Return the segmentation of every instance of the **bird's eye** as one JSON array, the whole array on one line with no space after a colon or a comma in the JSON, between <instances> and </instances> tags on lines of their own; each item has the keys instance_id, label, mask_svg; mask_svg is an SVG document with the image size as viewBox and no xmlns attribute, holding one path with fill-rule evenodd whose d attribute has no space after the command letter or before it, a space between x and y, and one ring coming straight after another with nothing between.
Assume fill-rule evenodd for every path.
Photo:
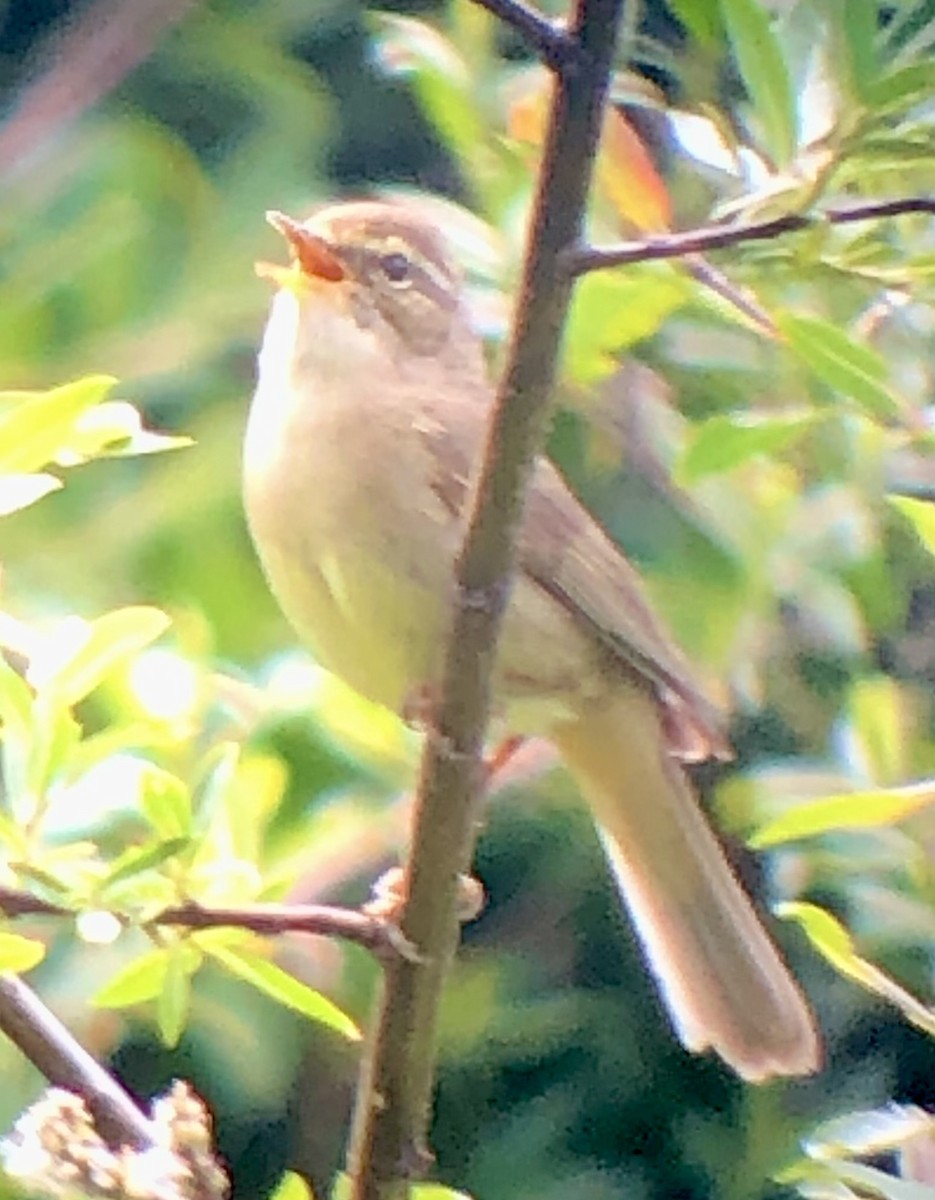
<instances>
[{"instance_id":1,"label":"bird's eye","mask_svg":"<svg viewBox=\"0 0 935 1200\"><path fill-rule=\"evenodd\" d=\"M380 266L383 274L390 283L398 286L408 282L410 278L411 264L406 255L400 252L389 252L380 257Z\"/></svg>"}]
</instances>

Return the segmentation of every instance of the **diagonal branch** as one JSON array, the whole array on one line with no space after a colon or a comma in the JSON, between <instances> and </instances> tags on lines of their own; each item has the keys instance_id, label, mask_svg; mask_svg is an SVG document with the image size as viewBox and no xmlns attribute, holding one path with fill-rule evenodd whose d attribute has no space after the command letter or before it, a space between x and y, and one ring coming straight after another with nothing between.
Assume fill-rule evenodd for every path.
<instances>
[{"instance_id":1,"label":"diagonal branch","mask_svg":"<svg viewBox=\"0 0 935 1200\"><path fill-rule=\"evenodd\" d=\"M400 961L387 967L370 1047L362 1071L348 1160L353 1200L396 1200L408 1195L408 1178L422 1173L430 1159L426 1141L434 1071L437 1016L443 983L458 944L457 877L471 863L478 796L483 777L479 759L489 714L491 673L501 621L508 598L526 484L545 432L560 340L572 292L572 275L564 268L570 248L579 243L623 0L575 0L567 36L573 43L575 69L557 73L524 266L507 354L472 504L468 532L457 566L453 622L445 650L442 690L434 729L426 739L411 849L406 871L407 898L401 920L402 933L419 951L419 959Z\"/></svg>"},{"instance_id":2,"label":"diagonal branch","mask_svg":"<svg viewBox=\"0 0 935 1200\"><path fill-rule=\"evenodd\" d=\"M102 1067L28 986L16 975L5 973L0 975L0 1031L14 1043L50 1083L81 1094L94 1117L96 1129L113 1148L125 1145L145 1150L155 1143L155 1135L150 1122L109 1072Z\"/></svg>"},{"instance_id":3,"label":"diagonal branch","mask_svg":"<svg viewBox=\"0 0 935 1200\"><path fill-rule=\"evenodd\" d=\"M571 249L565 259L565 267L575 276L598 270L642 262L690 256L754 241L773 240L785 234L804 231L825 225L842 225L914 214L935 215L935 198L917 196L828 208L813 214L792 213L758 222L724 225L718 224L677 233L648 237L608 247L579 246Z\"/></svg>"}]
</instances>

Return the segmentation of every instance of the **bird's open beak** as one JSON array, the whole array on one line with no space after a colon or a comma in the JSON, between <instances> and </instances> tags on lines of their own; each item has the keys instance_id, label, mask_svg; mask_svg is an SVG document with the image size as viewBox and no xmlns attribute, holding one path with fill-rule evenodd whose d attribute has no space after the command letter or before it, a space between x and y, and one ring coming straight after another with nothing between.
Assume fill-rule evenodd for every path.
<instances>
[{"instance_id":1,"label":"bird's open beak","mask_svg":"<svg viewBox=\"0 0 935 1200\"><path fill-rule=\"evenodd\" d=\"M338 282L345 278L345 269L327 241L319 235L311 232L301 223L280 212L274 210L266 212L266 219L289 243L294 260L290 268L267 263L257 263L256 270L261 277L272 279L278 286L294 290L304 282L319 280L327 282Z\"/></svg>"}]
</instances>

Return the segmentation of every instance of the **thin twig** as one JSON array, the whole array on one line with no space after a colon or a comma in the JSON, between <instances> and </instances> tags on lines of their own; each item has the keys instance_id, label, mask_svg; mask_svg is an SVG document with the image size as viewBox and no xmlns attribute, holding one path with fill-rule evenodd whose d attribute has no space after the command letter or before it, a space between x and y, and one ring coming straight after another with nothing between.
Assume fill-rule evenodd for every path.
<instances>
[{"instance_id":1,"label":"thin twig","mask_svg":"<svg viewBox=\"0 0 935 1200\"><path fill-rule=\"evenodd\" d=\"M236 927L271 936L289 932L336 937L359 944L383 959L405 957L412 952L399 930L384 918L353 909L322 905L286 905L260 904L244 907L205 907L192 902L165 909L148 923L156 925L171 925L197 929Z\"/></svg>"},{"instance_id":2,"label":"thin twig","mask_svg":"<svg viewBox=\"0 0 935 1200\"><path fill-rule=\"evenodd\" d=\"M0 1029L23 1053L50 1083L81 1094L94 1118L97 1131L114 1148L125 1145L142 1149L152 1147L155 1141L151 1124L131 1098L18 976L0 973Z\"/></svg>"},{"instance_id":3,"label":"thin twig","mask_svg":"<svg viewBox=\"0 0 935 1200\"><path fill-rule=\"evenodd\" d=\"M552 21L530 6L518 0L475 0L483 7L514 28L536 52L544 64L556 72L564 69L576 47L562 25Z\"/></svg>"},{"instance_id":4,"label":"thin twig","mask_svg":"<svg viewBox=\"0 0 935 1200\"><path fill-rule=\"evenodd\" d=\"M271 937L289 932L336 937L359 944L383 959L406 955L410 950L399 930L383 917L358 910L336 906L308 904L258 904L235 907L203 906L193 901L169 907L147 920L147 926L169 925L197 929L228 927L240 928ZM73 910L16 889L0 887L0 910L6 917L33 916L75 917Z\"/></svg>"},{"instance_id":5,"label":"thin twig","mask_svg":"<svg viewBox=\"0 0 935 1200\"><path fill-rule=\"evenodd\" d=\"M581 246L569 250L565 262L566 269L576 276L593 271L641 262L683 257L755 241L771 240L785 234L802 231L826 225L841 225L913 214L935 215L935 198L917 196L825 209L813 214L789 214L759 222L701 227L678 233L648 237L608 247Z\"/></svg>"},{"instance_id":6,"label":"thin twig","mask_svg":"<svg viewBox=\"0 0 935 1200\"><path fill-rule=\"evenodd\" d=\"M437 1016L443 982L458 943L457 877L469 867L474 841L477 796L483 779L480 757L489 711L491 672L502 615L508 598L526 484L544 436L560 341L574 281L562 265L570 248L578 243L607 93L615 41L623 0L576 0L567 34L575 44L574 69L557 74L521 285L517 297L511 335L471 510L467 536L457 564L453 625L446 645L440 703L434 729L426 739L411 849L406 870L406 901L400 928L421 954L418 961L402 961L388 967L359 1087L348 1161L353 1200L395 1200L408 1194L408 1179L422 1173L431 1160L426 1141L434 1071Z\"/></svg>"}]
</instances>

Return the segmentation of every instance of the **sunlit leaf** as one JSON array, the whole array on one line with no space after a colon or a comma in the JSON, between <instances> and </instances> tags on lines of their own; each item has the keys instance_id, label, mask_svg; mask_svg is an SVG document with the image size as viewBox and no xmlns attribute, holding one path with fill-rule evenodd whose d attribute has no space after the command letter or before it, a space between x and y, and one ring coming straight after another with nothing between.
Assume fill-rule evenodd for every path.
<instances>
[{"instance_id":1,"label":"sunlit leaf","mask_svg":"<svg viewBox=\"0 0 935 1200\"><path fill-rule=\"evenodd\" d=\"M4 657L0 656L0 737L12 735L26 736L32 726L33 712L33 695L29 687Z\"/></svg>"},{"instance_id":2,"label":"sunlit leaf","mask_svg":"<svg viewBox=\"0 0 935 1200\"><path fill-rule=\"evenodd\" d=\"M185 1028L189 1013L191 996L192 959L183 946L176 944L168 949L166 972L163 987L156 997L156 1021L163 1044L170 1049L178 1045Z\"/></svg>"},{"instance_id":3,"label":"sunlit leaf","mask_svg":"<svg viewBox=\"0 0 935 1200\"><path fill-rule=\"evenodd\" d=\"M190 835L192 826L192 804L190 790L187 784L177 776L152 764L148 764L141 777L142 789L141 803L144 814L157 833L164 838L186 838Z\"/></svg>"},{"instance_id":4,"label":"sunlit leaf","mask_svg":"<svg viewBox=\"0 0 935 1200\"><path fill-rule=\"evenodd\" d=\"M273 1193L270 1200L314 1200L314 1193L306 1180L296 1172L286 1171L279 1185Z\"/></svg>"},{"instance_id":5,"label":"sunlit leaf","mask_svg":"<svg viewBox=\"0 0 935 1200\"><path fill-rule=\"evenodd\" d=\"M782 918L794 920L800 925L815 948L839 973L857 982L866 989L899 1008L907 1020L930 1035L935 1037L935 1010L923 1004L888 975L858 954L850 935L842 924L828 912L814 905L800 902L788 902L776 906L776 914Z\"/></svg>"},{"instance_id":6,"label":"sunlit leaf","mask_svg":"<svg viewBox=\"0 0 935 1200\"><path fill-rule=\"evenodd\" d=\"M122 1008L152 1000L159 995L165 985L170 953L165 949L160 948L139 956L115 973L93 997L93 1005L102 1008Z\"/></svg>"},{"instance_id":7,"label":"sunlit leaf","mask_svg":"<svg viewBox=\"0 0 935 1200\"><path fill-rule=\"evenodd\" d=\"M857 343L844 331L828 322L786 313L777 316L777 323L792 349L820 380L832 388L852 398L871 415L878 418L894 418L902 412L903 404L887 387L888 369L884 357L867 345Z\"/></svg>"},{"instance_id":8,"label":"sunlit leaf","mask_svg":"<svg viewBox=\"0 0 935 1200\"><path fill-rule=\"evenodd\" d=\"M470 1194L459 1190L452 1189L437 1183L416 1183L410 1187L410 1200L472 1200Z\"/></svg>"},{"instance_id":9,"label":"sunlit leaf","mask_svg":"<svg viewBox=\"0 0 935 1200\"><path fill-rule=\"evenodd\" d=\"M43 697L38 697L35 706L34 732L29 748L27 785L34 798L41 796L55 777L66 765L75 747L79 744L81 733L80 726L69 710L61 704L51 702Z\"/></svg>"},{"instance_id":10,"label":"sunlit leaf","mask_svg":"<svg viewBox=\"0 0 935 1200\"><path fill-rule=\"evenodd\" d=\"M922 811L935 801L935 781L898 788L852 792L830 795L795 806L758 830L750 840L752 847L763 848L833 832L895 825Z\"/></svg>"},{"instance_id":11,"label":"sunlit leaf","mask_svg":"<svg viewBox=\"0 0 935 1200\"><path fill-rule=\"evenodd\" d=\"M361 1034L355 1023L335 1004L274 964L255 954L213 945L208 951L218 962L233 974L249 983L268 996L317 1022L323 1023L348 1039L359 1041Z\"/></svg>"},{"instance_id":12,"label":"sunlit leaf","mask_svg":"<svg viewBox=\"0 0 935 1200\"><path fill-rule=\"evenodd\" d=\"M871 779L881 784L904 778L909 769L906 759L908 742L903 689L893 680L880 675L857 681L851 691L848 705L854 732L859 740L865 767Z\"/></svg>"},{"instance_id":13,"label":"sunlit leaf","mask_svg":"<svg viewBox=\"0 0 935 1200\"><path fill-rule=\"evenodd\" d=\"M867 1156L879 1154L897 1147L909 1139L931 1131L935 1125L932 1115L919 1107L894 1103L881 1108L851 1113L823 1122L804 1141L803 1145L809 1155L816 1158L839 1157L843 1155Z\"/></svg>"},{"instance_id":14,"label":"sunlit leaf","mask_svg":"<svg viewBox=\"0 0 935 1200\"><path fill-rule=\"evenodd\" d=\"M151 846L131 847L118 857L112 866L101 886L106 888L159 866L189 846L188 837L177 837L166 841L157 843Z\"/></svg>"},{"instance_id":15,"label":"sunlit leaf","mask_svg":"<svg viewBox=\"0 0 935 1200\"><path fill-rule=\"evenodd\" d=\"M74 705L95 689L112 669L162 635L171 623L168 616L159 609L138 605L114 611L86 624L75 622L68 624L61 641L50 646L48 654L34 659L30 665L28 677L37 690L53 692L60 702L67 705Z\"/></svg>"},{"instance_id":16,"label":"sunlit leaf","mask_svg":"<svg viewBox=\"0 0 935 1200\"><path fill-rule=\"evenodd\" d=\"M586 277L577 288L569 317L566 339L565 370L574 383L592 383L614 370L621 352L658 331L666 318L687 300L691 292L691 282L673 270L619 273L609 272L595 273Z\"/></svg>"},{"instance_id":17,"label":"sunlit leaf","mask_svg":"<svg viewBox=\"0 0 935 1200\"><path fill-rule=\"evenodd\" d=\"M59 450L65 445L79 415L100 402L117 381L108 376L90 376L45 392L11 394L19 401L9 405L10 393L0 394L0 474L28 472L38 470L54 460Z\"/></svg>"},{"instance_id":18,"label":"sunlit leaf","mask_svg":"<svg viewBox=\"0 0 935 1200\"><path fill-rule=\"evenodd\" d=\"M55 477L45 473L0 474L0 518L25 508L52 492L61 488L61 482Z\"/></svg>"},{"instance_id":19,"label":"sunlit leaf","mask_svg":"<svg viewBox=\"0 0 935 1200\"><path fill-rule=\"evenodd\" d=\"M816 414L761 415L741 413L717 414L695 427L675 470L680 483L689 485L707 476L729 470L758 456L775 454L791 445L816 422Z\"/></svg>"},{"instance_id":20,"label":"sunlit leaf","mask_svg":"<svg viewBox=\"0 0 935 1200\"><path fill-rule=\"evenodd\" d=\"M46 948L43 943L17 934L0 932L0 971L20 973L29 971L41 962L45 956Z\"/></svg>"},{"instance_id":21,"label":"sunlit leaf","mask_svg":"<svg viewBox=\"0 0 935 1200\"><path fill-rule=\"evenodd\" d=\"M778 168L786 167L794 157L796 142L796 119L793 89L782 50L773 32L768 9L758 0L721 0L721 12L743 81L762 129L766 146Z\"/></svg>"},{"instance_id":22,"label":"sunlit leaf","mask_svg":"<svg viewBox=\"0 0 935 1200\"><path fill-rule=\"evenodd\" d=\"M889 496L890 503L902 513L910 522L917 536L930 553L935 554L935 505L930 502L901 496Z\"/></svg>"}]
</instances>

